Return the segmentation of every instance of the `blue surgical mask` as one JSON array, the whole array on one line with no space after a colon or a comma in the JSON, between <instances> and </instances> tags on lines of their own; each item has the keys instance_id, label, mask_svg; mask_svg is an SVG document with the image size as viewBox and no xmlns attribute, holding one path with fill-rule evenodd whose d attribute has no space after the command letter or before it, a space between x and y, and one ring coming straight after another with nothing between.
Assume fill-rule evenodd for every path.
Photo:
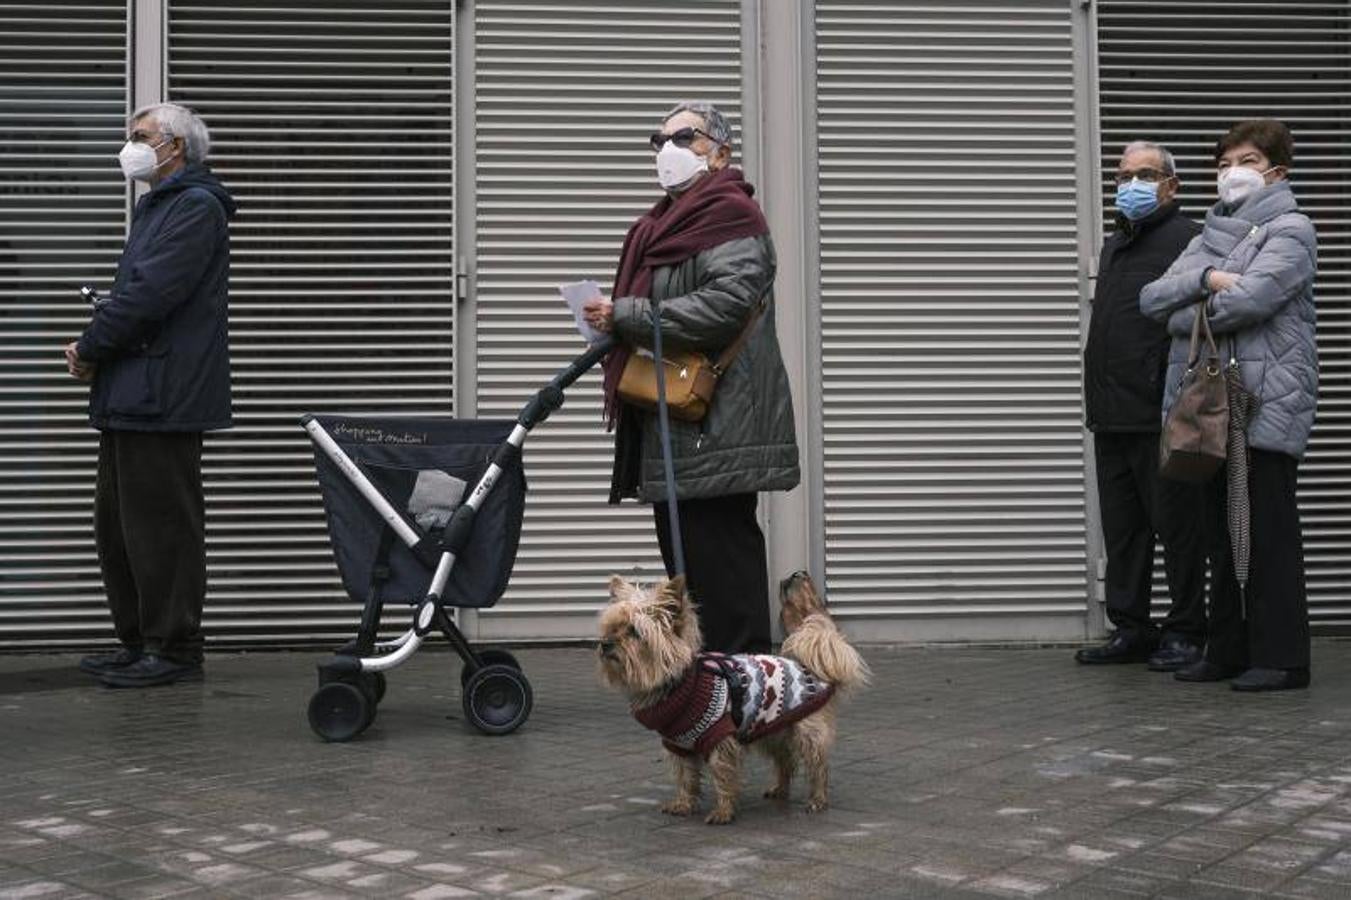
<instances>
[{"instance_id":1,"label":"blue surgical mask","mask_svg":"<svg viewBox=\"0 0 1351 900\"><path fill-rule=\"evenodd\" d=\"M1149 215L1158 207L1158 184L1153 182L1145 182L1134 177L1129 183L1118 186L1116 196L1116 208L1131 222L1137 221Z\"/></svg>"}]
</instances>

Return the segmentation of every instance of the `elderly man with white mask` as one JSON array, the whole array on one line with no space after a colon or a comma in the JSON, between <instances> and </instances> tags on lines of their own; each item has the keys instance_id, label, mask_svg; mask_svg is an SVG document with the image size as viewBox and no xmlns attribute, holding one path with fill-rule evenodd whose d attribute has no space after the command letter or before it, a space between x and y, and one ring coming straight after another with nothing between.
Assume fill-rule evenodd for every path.
<instances>
[{"instance_id":1,"label":"elderly man with white mask","mask_svg":"<svg viewBox=\"0 0 1351 900\"><path fill-rule=\"evenodd\" d=\"M81 337L65 347L69 374L91 383L89 419L100 435L94 530L107 598L120 650L84 658L79 667L113 687L148 687L200 676L203 643L200 625L206 587L204 504L201 465L203 432L231 426L227 299L230 252L227 222L237 208L230 194L204 164L210 145L207 127L193 111L170 103L140 109L130 117L127 140L118 156L124 176L151 186L137 204L109 297L99 305Z\"/></svg>"},{"instance_id":2,"label":"elderly man with white mask","mask_svg":"<svg viewBox=\"0 0 1351 900\"><path fill-rule=\"evenodd\" d=\"M665 351L694 350L714 359L746 332L746 340L719 379L708 413L699 423L672 419L671 446L688 583L697 605L707 649L728 652L764 652L770 648L769 587L765 542L756 517L757 492L792 489L799 481L799 465L789 384L776 337L772 289L776 263L768 226L740 169L732 166L732 133L724 116L709 103L685 102L673 107L650 138L661 199L632 226L625 241L614 283L614 299L597 298L584 309L594 328L615 333L621 343L605 362L606 420L617 428L611 503L630 496L653 504L659 542L669 575L675 571L656 414L623 402L616 394L620 374L632 350L652 347L654 316L660 320Z\"/></svg>"}]
</instances>

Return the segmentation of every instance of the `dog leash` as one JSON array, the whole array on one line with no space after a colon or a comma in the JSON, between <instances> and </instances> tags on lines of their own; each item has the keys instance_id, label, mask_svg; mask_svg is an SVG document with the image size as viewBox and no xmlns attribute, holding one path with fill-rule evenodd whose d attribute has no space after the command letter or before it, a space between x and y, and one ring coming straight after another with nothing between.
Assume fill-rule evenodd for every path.
<instances>
[{"instance_id":1,"label":"dog leash","mask_svg":"<svg viewBox=\"0 0 1351 900\"><path fill-rule=\"evenodd\" d=\"M655 366L659 430L662 449L671 547L676 576L685 576L685 565L676 492L674 469L671 447L669 416L666 393L664 367L662 359L662 333L659 307L653 304L653 353Z\"/></svg>"}]
</instances>

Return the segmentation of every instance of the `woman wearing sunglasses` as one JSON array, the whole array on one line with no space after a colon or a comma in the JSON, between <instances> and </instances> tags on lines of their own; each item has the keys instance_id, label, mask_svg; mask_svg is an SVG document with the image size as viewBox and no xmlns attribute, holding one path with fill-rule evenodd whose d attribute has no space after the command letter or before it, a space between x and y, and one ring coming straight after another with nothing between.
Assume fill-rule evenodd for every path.
<instances>
[{"instance_id":1,"label":"woman wearing sunglasses","mask_svg":"<svg viewBox=\"0 0 1351 900\"><path fill-rule=\"evenodd\" d=\"M711 104L687 102L672 108L650 140L661 198L628 230L615 278L613 300L598 297L583 308L593 328L614 332L621 342L604 364L605 414L617 434L610 502L629 497L652 503L659 542L668 574L674 574L657 415L622 402L615 392L626 361L635 348L652 348L653 316L660 317L664 353L693 349L715 360L746 331L747 337L718 382L709 411L700 423L671 419L671 446L688 585L696 602L707 649L726 652L767 652L770 647L769 587L765 542L756 517L757 492L792 489L800 479L790 390L776 337L772 296L776 260L766 222L740 169L732 166L731 129L723 115Z\"/></svg>"},{"instance_id":2,"label":"woman wearing sunglasses","mask_svg":"<svg viewBox=\"0 0 1351 900\"><path fill-rule=\"evenodd\" d=\"M1161 278L1145 286L1139 298L1142 313L1168 325L1173 340L1164 398L1165 416L1175 400L1190 350L1190 336L1198 302L1203 300L1225 364L1236 361L1244 389L1258 398L1247 431L1252 558L1246 596L1240 595L1227 538L1225 476L1222 470L1212 487L1214 513L1212 529L1219 545L1212 551L1211 626L1203 660L1174 673L1180 681L1213 681L1233 678L1232 687L1243 692L1304 688L1309 682L1310 643L1301 531L1296 494L1296 474L1313 426L1318 384L1313 284L1316 272L1317 242L1313 223L1300 210L1287 176L1293 161L1293 141L1286 125L1273 119L1238 122L1220 139L1215 148L1218 202L1208 212L1203 230Z\"/></svg>"}]
</instances>

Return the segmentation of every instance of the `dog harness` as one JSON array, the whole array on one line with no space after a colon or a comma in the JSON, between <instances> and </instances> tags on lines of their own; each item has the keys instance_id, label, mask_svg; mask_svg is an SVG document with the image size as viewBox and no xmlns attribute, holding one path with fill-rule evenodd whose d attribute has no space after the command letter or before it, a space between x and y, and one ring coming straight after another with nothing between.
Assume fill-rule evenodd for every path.
<instances>
[{"instance_id":1,"label":"dog harness","mask_svg":"<svg viewBox=\"0 0 1351 900\"><path fill-rule=\"evenodd\" d=\"M780 656L700 652L690 670L653 705L631 710L636 720L662 735L664 746L674 754L708 756L715 746L731 735L746 744L785 728L824 706L832 696L835 688L793 660Z\"/></svg>"}]
</instances>

